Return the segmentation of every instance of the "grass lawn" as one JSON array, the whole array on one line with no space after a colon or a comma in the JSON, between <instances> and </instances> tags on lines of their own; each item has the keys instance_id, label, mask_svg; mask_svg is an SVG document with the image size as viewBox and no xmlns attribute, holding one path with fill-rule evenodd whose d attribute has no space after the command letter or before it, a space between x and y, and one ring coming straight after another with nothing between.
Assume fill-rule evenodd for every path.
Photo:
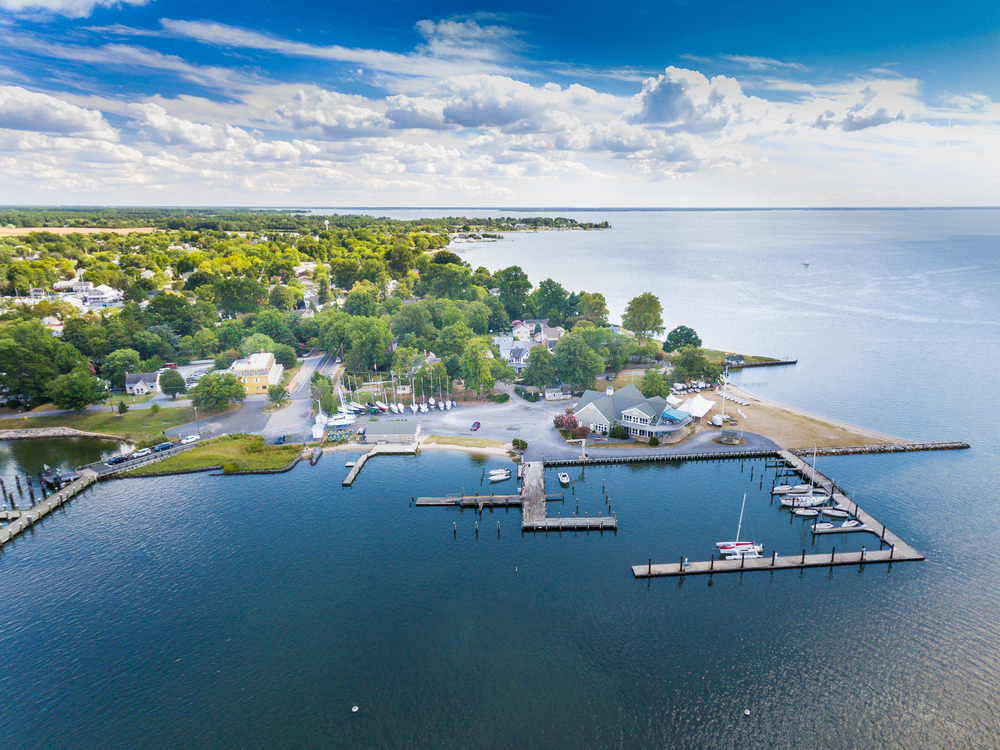
<instances>
[{"instance_id":1,"label":"grass lawn","mask_svg":"<svg viewBox=\"0 0 1000 750\"><path fill-rule=\"evenodd\" d=\"M506 444L502 442L484 438L443 436L430 436L424 442L428 444L449 445L468 447L490 448L489 447L503 448Z\"/></svg>"},{"instance_id":2,"label":"grass lawn","mask_svg":"<svg viewBox=\"0 0 1000 750\"><path fill-rule=\"evenodd\" d=\"M300 361L295 367L285 370L282 377L281 385L287 387L288 385L298 372L301 368L302 365Z\"/></svg>"},{"instance_id":3,"label":"grass lawn","mask_svg":"<svg viewBox=\"0 0 1000 750\"><path fill-rule=\"evenodd\" d=\"M9 429L59 427L68 427L83 431L104 433L114 435L140 446L154 445L163 441L162 432L168 429L194 421L194 411L191 407L165 408L155 415L148 409L130 411L123 415L106 411L98 413L44 417L33 417L17 420L5 420L3 427Z\"/></svg>"},{"instance_id":4,"label":"grass lawn","mask_svg":"<svg viewBox=\"0 0 1000 750\"><path fill-rule=\"evenodd\" d=\"M166 471L181 471L222 465L225 470L238 471L284 469L302 450L301 446L293 445L263 445L263 437L250 435L231 435L201 442L196 447L164 460L136 469L130 473L134 475L153 474Z\"/></svg>"}]
</instances>

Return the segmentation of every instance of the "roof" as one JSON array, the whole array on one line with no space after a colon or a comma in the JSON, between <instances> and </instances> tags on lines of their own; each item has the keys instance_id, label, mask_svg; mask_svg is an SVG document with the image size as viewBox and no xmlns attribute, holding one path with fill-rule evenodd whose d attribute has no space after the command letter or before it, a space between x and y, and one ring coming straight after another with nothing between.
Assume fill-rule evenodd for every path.
<instances>
[{"instance_id":1,"label":"roof","mask_svg":"<svg viewBox=\"0 0 1000 750\"><path fill-rule=\"evenodd\" d=\"M376 421L369 421L365 428L365 436L416 435L419 428L418 422L414 419L408 418L389 418L381 417Z\"/></svg>"},{"instance_id":2,"label":"roof","mask_svg":"<svg viewBox=\"0 0 1000 750\"><path fill-rule=\"evenodd\" d=\"M634 385L630 384L610 394L589 390L584 393L575 410L576 415L590 405L599 412L608 423L621 420L622 414L631 409L637 409L651 419L651 424L655 424L667 403L663 398L657 397L647 399Z\"/></svg>"},{"instance_id":3,"label":"roof","mask_svg":"<svg viewBox=\"0 0 1000 750\"><path fill-rule=\"evenodd\" d=\"M148 385L156 384L159 374L158 372L151 372L149 373L139 373L127 374L125 382L126 386L131 385L135 385L142 382Z\"/></svg>"},{"instance_id":4,"label":"roof","mask_svg":"<svg viewBox=\"0 0 1000 750\"><path fill-rule=\"evenodd\" d=\"M677 410L672 408L668 408L663 413L663 417L671 421L675 421L679 422L682 421L690 416L688 412Z\"/></svg>"},{"instance_id":5,"label":"roof","mask_svg":"<svg viewBox=\"0 0 1000 750\"><path fill-rule=\"evenodd\" d=\"M706 399L699 395L697 395L684 402L682 406L682 410L689 413L692 417L699 418L704 417L715 406L715 402Z\"/></svg>"}]
</instances>

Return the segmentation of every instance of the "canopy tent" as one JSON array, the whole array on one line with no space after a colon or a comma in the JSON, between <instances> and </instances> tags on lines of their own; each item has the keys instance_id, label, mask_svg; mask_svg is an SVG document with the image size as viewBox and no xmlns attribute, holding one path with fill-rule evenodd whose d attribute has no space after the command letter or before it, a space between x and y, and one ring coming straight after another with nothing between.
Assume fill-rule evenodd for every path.
<instances>
[{"instance_id":1,"label":"canopy tent","mask_svg":"<svg viewBox=\"0 0 1000 750\"><path fill-rule=\"evenodd\" d=\"M687 412L678 410L672 408L668 408L663 413L663 418L673 422L680 422L686 419L691 415Z\"/></svg>"},{"instance_id":2,"label":"canopy tent","mask_svg":"<svg viewBox=\"0 0 1000 750\"><path fill-rule=\"evenodd\" d=\"M706 399L699 395L697 395L684 402L682 406L682 410L688 413L693 417L699 419L703 417L715 406L715 402Z\"/></svg>"},{"instance_id":3,"label":"canopy tent","mask_svg":"<svg viewBox=\"0 0 1000 750\"><path fill-rule=\"evenodd\" d=\"M675 407L682 403L683 399L680 398L672 394L671 394L666 397L666 401L671 407Z\"/></svg>"}]
</instances>

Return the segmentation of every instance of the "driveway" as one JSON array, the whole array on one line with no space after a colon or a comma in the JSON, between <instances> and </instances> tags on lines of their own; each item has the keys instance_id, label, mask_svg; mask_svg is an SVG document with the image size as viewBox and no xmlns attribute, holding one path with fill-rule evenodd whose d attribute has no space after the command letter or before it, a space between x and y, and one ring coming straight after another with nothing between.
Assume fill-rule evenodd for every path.
<instances>
[{"instance_id":1,"label":"driveway","mask_svg":"<svg viewBox=\"0 0 1000 750\"><path fill-rule=\"evenodd\" d=\"M212 435L242 433L263 433L270 415L263 414L262 410L268 403L266 396L260 395L248 396L239 410L217 415L203 416L197 424L193 422L167 430L166 434L171 437L183 437L200 432L201 435L211 434Z\"/></svg>"}]
</instances>

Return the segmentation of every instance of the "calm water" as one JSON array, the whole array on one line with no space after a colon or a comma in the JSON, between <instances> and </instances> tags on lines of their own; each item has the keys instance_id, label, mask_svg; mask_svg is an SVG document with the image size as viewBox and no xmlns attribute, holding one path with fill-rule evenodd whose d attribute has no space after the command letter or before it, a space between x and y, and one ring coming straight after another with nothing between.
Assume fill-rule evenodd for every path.
<instances>
[{"instance_id":1,"label":"calm water","mask_svg":"<svg viewBox=\"0 0 1000 750\"><path fill-rule=\"evenodd\" d=\"M994 429L998 307L1000 212L922 212L612 213L613 232L527 234L467 254L471 262L497 268L519 261L535 282L552 275L569 287L605 291L614 316L635 293L652 290L663 300L668 325L693 324L708 346L800 358L794 368L750 371L743 378L766 397L909 438L967 439L974 448L959 452L820 459L820 469L839 480L872 513L928 556L924 563L708 579L634 581L628 567L649 559L706 558L714 542L733 535L743 493L748 494L745 524L755 539L781 554L860 547L862 536L813 541L804 524L772 506L760 487L760 462L575 470L576 494L550 512L606 512L600 485L606 482L621 526L618 534L520 536L516 511L483 514L409 507L409 496L477 489L484 469L502 462L443 452L372 461L352 490L340 490L347 454L326 454L318 465L269 478L180 477L103 483L3 553L0 564L0 642L8 662L1 674L5 747L359 747L623 747L1000 747L995 695L1000 691L999 569L993 528L1000 482Z\"/></svg>"}]
</instances>

